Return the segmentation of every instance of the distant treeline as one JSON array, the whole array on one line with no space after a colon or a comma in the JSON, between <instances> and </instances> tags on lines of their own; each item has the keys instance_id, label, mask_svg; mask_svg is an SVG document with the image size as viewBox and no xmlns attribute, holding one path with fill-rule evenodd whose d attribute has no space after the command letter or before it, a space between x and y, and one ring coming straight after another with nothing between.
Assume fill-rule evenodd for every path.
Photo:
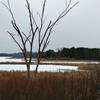
<instances>
[{"instance_id":1,"label":"distant treeline","mask_svg":"<svg viewBox=\"0 0 100 100\"><path fill-rule=\"evenodd\" d=\"M73 47L71 48L65 48L59 49L55 51L55 50L50 49L42 53L41 56L42 58L51 59L67 59L71 60L69 59L82 60L100 60L100 48L87 48L81 47L77 48ZM6 53L0 53L0 56L5 57L6 56L7 57L18 58L22 58L23 56L23 54L21 53L10 53L12 54ZM37 53L33 53L32 55L34 59L35 58L37 57Z\"/></svg>"},{"instance_id":2,"label":"distant treeline","mask_svg":"<svg viewBox=\"0 0 100 100\"><path fill-rule=\"evenodd\" d=\"M0 57L5 57L18 58L23 58L23 54L20 52L16 53L0 53ZM33 58L36 58L37 57L37 53L32 53ZM27 52L27 54L28 54L28 53Z\"/></svg>"},{"instance_id":3,"label":"distant treeline","mask_svg":"<svg viewBox=\"0 0 100 100\"><path fill-rule=\"evenodd\" d=\"M63 48L56 51L52 50L51 49L46 51L45 53L44 51L43 57L46 58L56 58L54 59L58 58L61 59L59 58L64 59L69 59L84 60L100 60L100 49L98 48L86 48L82 47L78 48L73 47L71 48Z\"/></svg>"}]
</instances>

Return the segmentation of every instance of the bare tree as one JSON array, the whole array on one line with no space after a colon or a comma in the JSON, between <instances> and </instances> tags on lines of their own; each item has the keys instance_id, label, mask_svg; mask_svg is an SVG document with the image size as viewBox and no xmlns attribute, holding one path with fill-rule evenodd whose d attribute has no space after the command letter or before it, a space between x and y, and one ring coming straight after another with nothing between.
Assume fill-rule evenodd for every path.
<instances>
[{"instance_id":1,"label":"bare tree","mask_svg":"<svg viewBox=\"0 0 100 100\"><path fill-rule=\"evenodd\" d=\"M62 18L68 14L70 10L74 8L79 2L77 2L71 6L72 2L72 0L67 1L67 0L66 1L66 6L65 8L59 15L56 19L55 21L50 20L45 26L44 23L45 25L44 19L45 21L45 12L46 8L47 0L43 0L42 3L42 8L40 12L37 12L40 19L39 18L40 22L40 24L39 26L34 16L34 12L33 14L31 8L29 1L30 0L26 0L26 6L28 13L29 20L30 26L29 24L30 30L27 35L26 33L25 35L24 31L23 33L17 24L17 21L16 20L10 4L10 0L7 0L7 4L3 2L2 3L8 10L9 11L12 18L11 23L13 27L16 32L17 33L14 34L14 33L7 31L14 41L18 46L20 49L22 51L26 66L27 66L28 78L30 78L30 66L32 62L32 58L33 46L35 38L38 38L38 43L37 60L36 68L35 72L37 73L39 64L40 64L40 54L45 50L49 43L50 42L49 39L53 29L57 22L59 22ZM17 40L16 36L15 34L18 34L17 35L21 41ZM27 51L28 49L28 53L27 55ZM27 46L28 43L28 48ZM36 35L37 34L39 35Z\"/></svg>"}]
</instances>

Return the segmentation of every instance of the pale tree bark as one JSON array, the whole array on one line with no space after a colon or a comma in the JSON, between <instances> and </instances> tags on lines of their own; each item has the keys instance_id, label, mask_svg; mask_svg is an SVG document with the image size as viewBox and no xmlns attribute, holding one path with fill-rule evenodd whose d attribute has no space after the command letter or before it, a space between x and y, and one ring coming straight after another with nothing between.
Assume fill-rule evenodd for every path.
<instances>
[{"instance_id":1,"label":"pale tree bark","mask_svg":"<svg viewBox=\"0 0 100 100\"><path fill-rule=\"evenodd\" d=\"M53 29L56 24L72 10L79 2L76 2L76 3L72 5L72 0L66 1L68 0L65 0L66 6L65 8L59 15L56 19L55 21L50 20L50 21L45 23L44 21L45 19L45 13L47 2L47 0L43 0L42 3L42 8L40 12L37 12L40 19L39 18L40 24L41 25L38 25L33 13L32 12L31 7L29 1L30 0L26 0L26 6L28 13L29 23L30 23L29 25L30 29L27 35L23 32L21 30L17 24L17 21L16 20L10 4L10 0L7 0L7 4L3 2L2 3L8 10L10 12L11 18L12 18L11 23L13 27L16 32L17 33L14 33L7 31L14 41L18 46L23 54L23 55L27 69L28 78L30 78L30 66L32 62L32 56L34 41L37 37L38 39L38 46L37 57L37 61L35 73L36 74L38 70L39 65L41 60L41 56L40 56L44 51L48 45L50 41L50 37ZM13 34L17 34L17 35L21 41L21 42L17 40L16 35ZM27 49L29 49L28 52L28 56L27 53ZM38 38L37 36L36 34L38 34ZM27 44L29 45L27 48ZM44 25L45 24L47 25Z\"/></svg>"}]
</instances>

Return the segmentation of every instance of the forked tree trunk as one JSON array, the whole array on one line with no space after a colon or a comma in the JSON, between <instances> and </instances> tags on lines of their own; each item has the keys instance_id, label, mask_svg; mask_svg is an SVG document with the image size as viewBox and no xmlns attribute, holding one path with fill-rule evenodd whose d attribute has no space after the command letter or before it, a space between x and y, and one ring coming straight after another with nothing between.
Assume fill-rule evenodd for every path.
<instances>
[{"instance_id":1,"label":"forked tree trunk","mask_svg":"<svg viewBox=\"0 0 100 100\"><path fill-rule=\"evenodd\" d=\"M27 76L29 80L30 78L30 64L27 64Z\"/></svg>"},{"instance_id":2,"label":"forked tree trunk","mask_svg":"<svg viewBox=\"0 0 100 100\"><path fill-rule=\"evenodd\" d=\"M75 7L79 2L77 2L72 5L71 4L72 0L68 0L69 2L66 1L66 5L65 9L61 12L55 20L55 21L50 20L49 23L47 21L45 25L44 26L45 16L46 4L47 0L43 0L42 4L42 8L40 12L42 12L40 15L37 11L37 14L40 19L39 18L40 22L40 24L39 26L36 20L36 19L38 19L33 16L34 15L31 10L31 6L30 5L29 0L26 0L26 7L28 11L29 19L29 24L30 28L28 29L30 29L28 33L30 34L26 35L28 34L24 34L27 32L21 32L23 31L19 28L19 24L18 26L17 23L15 19L14 14L11 8L10 1L11 0L7 0L7 4L6 5L3 1L2 3L8 10L10 13L12 18L11 23L13 27L16 32L16 34L12 32L7 31L8 33L12 38L17 45L20 49L23 54L24 54L25 62L27 69L27 74L29 79L30 77L30 69L31 59L28 63L27 58L28 58L27 53L27 49L28 51L29 47L30 46L30 48L29 52L31 56L32 56L32 55L34 40L35 39L37 38L37 35L34 35L38 33L39 35L38 40L39 38L39 48L37 61L37 65L35 70L35 74L37 74L38 69L40 62L41 58L40 60L40 52L42 49L42 53L47 46L48 45L50 36L54 26L65 16L69 13L69 11ZM17 39L17 35L19 36L19 40ZM29 46L28 47L27 44L28 42ZM19 41L20 39L21 41L21 42ZM44 32L42 31L45 30Z\"/></svg>"},{"instance_id":3,"label":"forked tree trunk","mask_svg":"<svg viewBox=\"0 0 100 100\"><path fill-rule=\"evenodd\" d=\"M38 70L38 69L40 62L40 53L39 53L37 58L37 62L35 72L35 77L36 77Z\"/></svg>"}]
</instances>

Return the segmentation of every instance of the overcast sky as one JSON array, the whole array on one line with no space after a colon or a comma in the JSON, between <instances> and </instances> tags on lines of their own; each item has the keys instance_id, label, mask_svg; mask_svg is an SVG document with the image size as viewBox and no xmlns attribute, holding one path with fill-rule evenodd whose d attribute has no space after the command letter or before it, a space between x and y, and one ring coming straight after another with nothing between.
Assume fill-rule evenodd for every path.
<instances>
[{"instance_id":1,"label":"overcast sky","mask_svg":"<svg viewBox=\"0 0 100 100\"><path fill-rule=\"evenodd\" d=\"M55 49L65 47L85 47L96 48L100 48L100 0L80 0L80 3L68 13L68 15L61 20L55 27L50 39L50 43L48 47L48 49ZM2 4L0 4L0 52L14 52L19 51L19 49L12 39L8 34L6 31L9 30L9 31L13 31L13 29L11 26L11 22L10 24L11 18L9 13ZM11 5L13 9L16 19L18 22L23 31L28 31L28 19L27 12L25 6L25 0L9 0L11 1ZM65 0L47 0L46 19L53 19L53 21L64 8L65 6ZM41 0L30 0L33 11L33 12L40 11L41 7ZM73 0L72 4L73 4L78 1L77 0ZM1 1L5 2L7 0L0 0Z\"/></svg>"}]
</instances>

